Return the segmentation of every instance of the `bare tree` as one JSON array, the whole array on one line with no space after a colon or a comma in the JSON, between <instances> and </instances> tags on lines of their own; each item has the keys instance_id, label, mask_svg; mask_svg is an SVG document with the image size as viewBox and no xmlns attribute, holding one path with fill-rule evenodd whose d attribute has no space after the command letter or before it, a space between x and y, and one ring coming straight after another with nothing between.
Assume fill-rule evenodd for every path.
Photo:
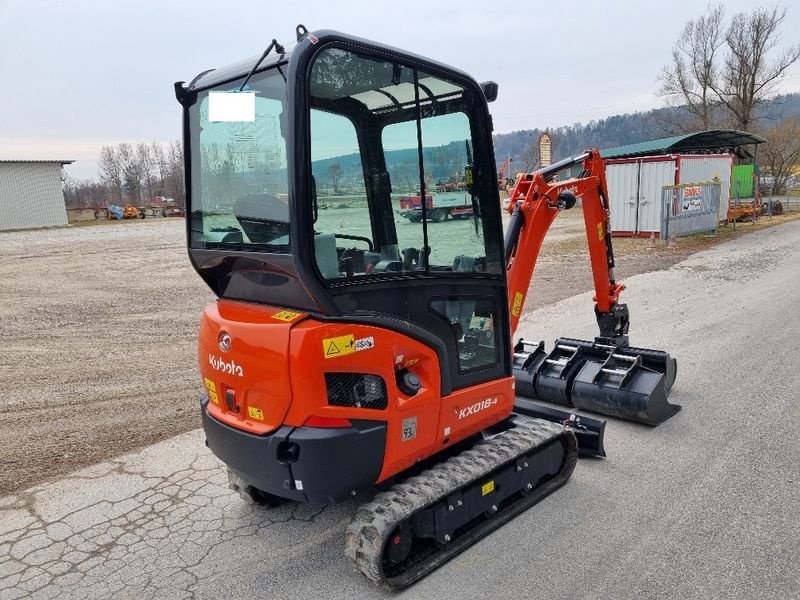
<instances>
[{"instance_id":1,"label":"bare tree","mask_svg":"<svg viewBox=\"0 0 800 600\"><path fill-rule=\"evenodd\" d=\"M707 15L688 22L672 53L672 60L662 71L660 91L672 104L682 106L692 118L680 124L682 129L708 128L723 125L745 130L752 127L758 107L776 91L778 84L790 66L800 58L800 44L791 46L773 59L771 55L780 41L780 27L786 15L786 8L757 8L750 14L740 13L733 16L723 36L724 10L721 5L711 5Z\"/></svg>"},{"instance_id":2,"label":"bare tree","mask_svg":"<svg viewBox=\"0 0 800 600\"><path fill-rule=\"evenodd\" d=\"M146 143L139 143L136 147L135 158L141 173L141 177L142 185L146 191L148 199L154 197L154 190L156 182L155 175L155 169L154 160L150 145Z\"/></svg>"},{"instance_id":3,"label":"bare tree","mask_svg":"<svg viewBox=\"0 0 800 600\"><path fill-rule=\"evenodd\" d=\"M336 163L328 167L327 172L328 177L332 184L334 193L339 193L339 185L340 185L344 175L344 172L340 164Z\"/></svg>"},{"instance_id":4,"label":"bare tree","mask_svg":"<svg viewBox=\"0 0 800 600\"><path fill-rule=\"evenodd\" d=\"M89 179L78 180L68 175L64 182L64 187L65 205L69 208L97 208L105 206L108 196L108 189L106 185Z\"/></svg>"},{"instance_id":5,"label":"bare tree","mask_svg":"<svg viewBox=\"0 0 800 600\"><path fill-rule=\"evenodd\" d=\"M724 8L721 4L710 6L708 15L688 21L677 43L673 48L671 63L664 68L660 77L661 85L660 94L666 97L672 105L684 107L693 118L687 125L687 129L710 129L715 125L714 112L714 104L718 101L712 88L716 75L718 57L725 40L723 33Z\"/></svg>"},{"instance_id":6,"label":"bare tree","mask_svg":"<svg viewBox=\"0 0 800 600\"><path fill-rule=\"evenodd\" d=\"M183 157L183 147L179 141L170 142L167 152L167 175L165 179L165 187L168 196L175 199L181 206L185 206L184 188Z\"/></svg>"},{"instance_id":7,"label":"bare tree","mask_svg":"<svg viewBox=\"0 0 800 600\"><path fill-rule=\"evenodd\" d=\"M800 117L794 116L786 119L764 132L764 136L769 140L763 147L760 161L765 171L774 178L774 191L778 194L784 193L787 186L787 181L792 174L800 165Z\"/></svg>"},{"instance_id":8,"label":"bare tree","mask_svg":"<svg viewBox=\"0 0 800 600\"><path fill-rule=\"evenodd\" d=\"M181 206L185 201L183 187L183 153L181 144L176 141L169 144L166 148L158 142L135 144L122 143L115 147L109 146L102 148L98 166L103 184L101 187L106 195L112 195L105 200L122 204L124 191L129 202L141 204L143 193L149 198L158 195L173 197ZM88 188L84 186L79 188L84 195Z\"/></svg>"},{"instance_id":9,"label":"bare tree","mask_svg":"<svg viewBox=\"0 0 800 600\"><path fill-rule=\"evenodd\" d=\"M729 53L726 58L719 84L712 86L715 92L723 103L735 117L737 127L746 131L754 120L756 108L776 91L777 85L790 66L800 58L800 43L785 50L774 60L770 60L767 55L773 50L780 40L779 28L786 15L786 9L780 9L776 6L771 8L758 8L751 14L740 13L734 16L725 37Z\"/></svg>"},{"instance_id":10,"label":"bare tree","mask_svg":"<svg viewBox=\"0 0 800 600\"><path fill-rule=\"evenodd\" d=\"M151 143L151 152L153 163L153 167L158 184L157 195L164 196L164 182L168 174L168 164L164 153L164 149L161 143L155 141Z\"/></svg>"},{"instance_id":11,"label":"bare tree","mask_svg":"<svg viewBox=\"0 0 800 600\"><path fill-rule=\"evenodd\" d=\"M122 200L122 190L123 176L121 160L113 146L102 146L100 157L98 164L101 178L108 186L112 196L111 200L121 204Z\"/></svg>"},{"instance_id":12,"label":"bare tree","mask_svg":"<svg viewBox=\"0 0 800 600\"><path fill-rule=\"evenodd\" d=\"M127 143L122 143L117 146L116 151L122 170L123 187L127 193L129 202L136 202L140 199L141 177L135 158L135 152L133 146Z\"/></svg>"}]
</instances>

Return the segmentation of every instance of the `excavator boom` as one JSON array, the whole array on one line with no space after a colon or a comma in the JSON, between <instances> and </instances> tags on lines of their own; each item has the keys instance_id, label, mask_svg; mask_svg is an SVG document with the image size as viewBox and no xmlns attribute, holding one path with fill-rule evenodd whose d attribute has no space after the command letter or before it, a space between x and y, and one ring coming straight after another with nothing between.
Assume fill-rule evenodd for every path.
<instances>
[{"instance_id":1,"label":"excavator boom","mask_svg":"<svg viewBox=\"0 0 800 600\"><path fill-rule=\"evenodd\" d=\"M510 192L511 220L506 231L505 242L512 336L516 330L543 240L553 221L561 211L572 208L580 197L595 291L594 299L599 335L594 342L568 339L557 340L553 351L547 354L542 343L533 346L522 341L515 348L515 375L519 394L655 426L679 410L679 406L670 404L666 399L675 377L676 361L665 352L630 347L628 337L630 320L627 305L619 303L619 297L625 286L615 280L615 265L609 224L610 212L604 165L598 150L592 149L576 157L569 158L521 178ZM552 181L558 173L580 163L583 167L580 176L557 182Z\"/></svg>"},{"instance_id":2,"label":"excavator boom","mask_svg":"<svg viewBox=\"0 0 800 600\"><path fill-rule=\"evenodd\" d=\"M511 191L509 209L512 215L505 241L512 334L516 330L542 243L552 223L561 211L573 207L577 198L581 198L595 292L597 315L612 316L624 286L614 280L614 260L609 227L609 207L603 162L597 150L591 150L577 157L568 159L521 179ZM584 169L580 177L554 183L550 180L561 171L581 162ZM620 323L620 330L609 332L601 327L601 336L610 333L620 338L627 332L627 323Z\"/></svg>"}]
</instances>

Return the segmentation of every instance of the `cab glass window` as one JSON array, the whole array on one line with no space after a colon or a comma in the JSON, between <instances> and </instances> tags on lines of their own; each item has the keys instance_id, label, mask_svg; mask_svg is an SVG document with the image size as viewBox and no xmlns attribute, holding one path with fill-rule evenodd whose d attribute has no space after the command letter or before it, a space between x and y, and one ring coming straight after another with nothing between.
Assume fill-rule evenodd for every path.
<instances>
[{"instance_id":1,"label":"cab glass window","mask_svg":"<svg viewBox=\"0 0 800 600\"><path fill-rule=\"evenodd\" d=\"M252 77L243 91L239 92L241 80L198 94L197 102L190 108L190 125L191 151L193 155L191 231L190 245L194 248L214 248L282 252L290 252L287 157L284 123L286 92L285 80L276 68Z\"/></svg>"},{"instance_id":2,"label":"cab glass window","mask_svg":"<svg viewBox=\"0 0 800 600\"><path fill-rule=\"evenodd\" d=\"M325 279L340 282L375 277L427 275L434 271L445 275L500 274L502 269L502 243L496 230L485 225L482 215L488 210L497 210L497 190L475 184L476 179L496 185L496 177L484 175L493 171L491 156L475 156L473 138L473 126L469 117L473 92L456 83L406 65L364 56L336 47L321 51L312 66L310 86L313 237L318 270Z\"/></svg>"}]
</instances>

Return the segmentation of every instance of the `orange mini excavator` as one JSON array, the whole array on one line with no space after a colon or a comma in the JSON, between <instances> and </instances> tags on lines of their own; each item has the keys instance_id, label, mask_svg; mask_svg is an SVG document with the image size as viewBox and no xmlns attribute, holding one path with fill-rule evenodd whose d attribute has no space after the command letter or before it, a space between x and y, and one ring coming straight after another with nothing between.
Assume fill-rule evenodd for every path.
<instances>
[{"instance_id":1,"label":"orange mini excavator","mask_svg":"<svg viewBox=\"0 0 800 600\"><path fill-rule=\"evenodd\" d=\"M535 402L530 397L655 425L678 409L665 400L675 375L675 362L667 353L628 346L628 309L617 301L623 286L614 280L604 165L596 149L522 177L511 192L510 218L504 240L488 105L497 95L496 83L479 84L464 72L416 55L332 31L310 32L298 25L296 45L288 49L274 40L261 55L174 85L183 110L188 244L191 264L219 299L203 313L199 336L199 361L206 392L200 404L208 447L228 466L231 484L247 500L268 506L282 500L331 504L378 488L379 494L359 507L346 532L345 552L369 579L395 588L410 584L565 483L574 469L578 453L602 455L603 421ZM595 286L599 337L591 342L561 338L549 353L542 344L512 343L543 238L557 214L577 204L582 203ZM424 191L426 173L440 177L462 168L472 210L469 219L408 221L399 215L399 197ZM557 173L582 164L578 177L556 182Z\"/></svg>"}]
</instances>

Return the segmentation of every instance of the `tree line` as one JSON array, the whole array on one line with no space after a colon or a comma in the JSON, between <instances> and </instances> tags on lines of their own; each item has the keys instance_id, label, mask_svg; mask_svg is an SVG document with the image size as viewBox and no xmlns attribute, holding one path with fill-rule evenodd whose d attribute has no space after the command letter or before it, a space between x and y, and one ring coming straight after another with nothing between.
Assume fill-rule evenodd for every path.
<instances>
[{"instance_id":1,"label":"tree line","mask_svg":"<svg viewBox=\"0 0 800 600\"><path fill-rule=\"evenodd\" d=\"M183 150L180 142L175 141L165 144L157 142L132 144L124 142L114 146L103 146L98 160L99 180L67 177L64 183L65 202L68 208L99 208L114 204L147 205L152 197L165 197L174 199L177 206L183 206L185 201L183 177Z\"/></svg>"},{"instance_id":2,"label":"tree line","mask_svg":"<svg viewBox=\"0 0 800 600\"><path fill-rule=\"evenodd\" d=\"M730 128L758 133L770 141L758 150L762 169L774 177L776 188L781 190L800 164L800 94L775 95L777 87L789 68L800 59L800 43L777 52L787 9L775 6L735 14L728 20L723 4L709 6L706 14L688 21L658 79L658 94L667 102L665 107L644 112L611 116L605 119L546 129L534 129L494 135L495 153L498 163L512 156L511 173L538 168L538 136L544 131L551 133L553 161L576 154L589 147L608 148L705 129ZM140 205L153 196L167 196L184 203L182 146L177 141L165 145L154 142L103 147L98 165L101 181L66 179L65 194L68 206L103 206L128 202ZM340 157L315 164L316 175L337 190L350 178L360 175L338 163ZM426 163L433 165L434 177L449 176L463 160L461 153L442 146L435 156L426 156ZM416 156L405 160L398 151L393 179L412 187L417 184L402 168L407 161L410 173L415 167Z\"/></svg>"},{"instance_id":3,"label":"tree line","mask_svg":"<svg viewBox=\"0 0 800 600\"><path fill-rule=\"evenodd\" d=\"M577 154L589 147L604 149L701 130L725 128L744 130L759 134L769 141L758 148L758 156L762 171L774 176L776 190L783 190L800 163L800 94L776 95L778 86L790 67L800 59L800 43L778 50L787 9L776 6L736 14L727 19L724 6L710 5L706 14L688 21L674 46L670 56L657 81L657 94L665 100L665 107L648 111L614 116L587 123L545 129L551 134L553 161ZM537 168L539 160L537 141L544 128L494 135L497 162L512 156L511 173Z\"/></svg>"}]
</instances>

